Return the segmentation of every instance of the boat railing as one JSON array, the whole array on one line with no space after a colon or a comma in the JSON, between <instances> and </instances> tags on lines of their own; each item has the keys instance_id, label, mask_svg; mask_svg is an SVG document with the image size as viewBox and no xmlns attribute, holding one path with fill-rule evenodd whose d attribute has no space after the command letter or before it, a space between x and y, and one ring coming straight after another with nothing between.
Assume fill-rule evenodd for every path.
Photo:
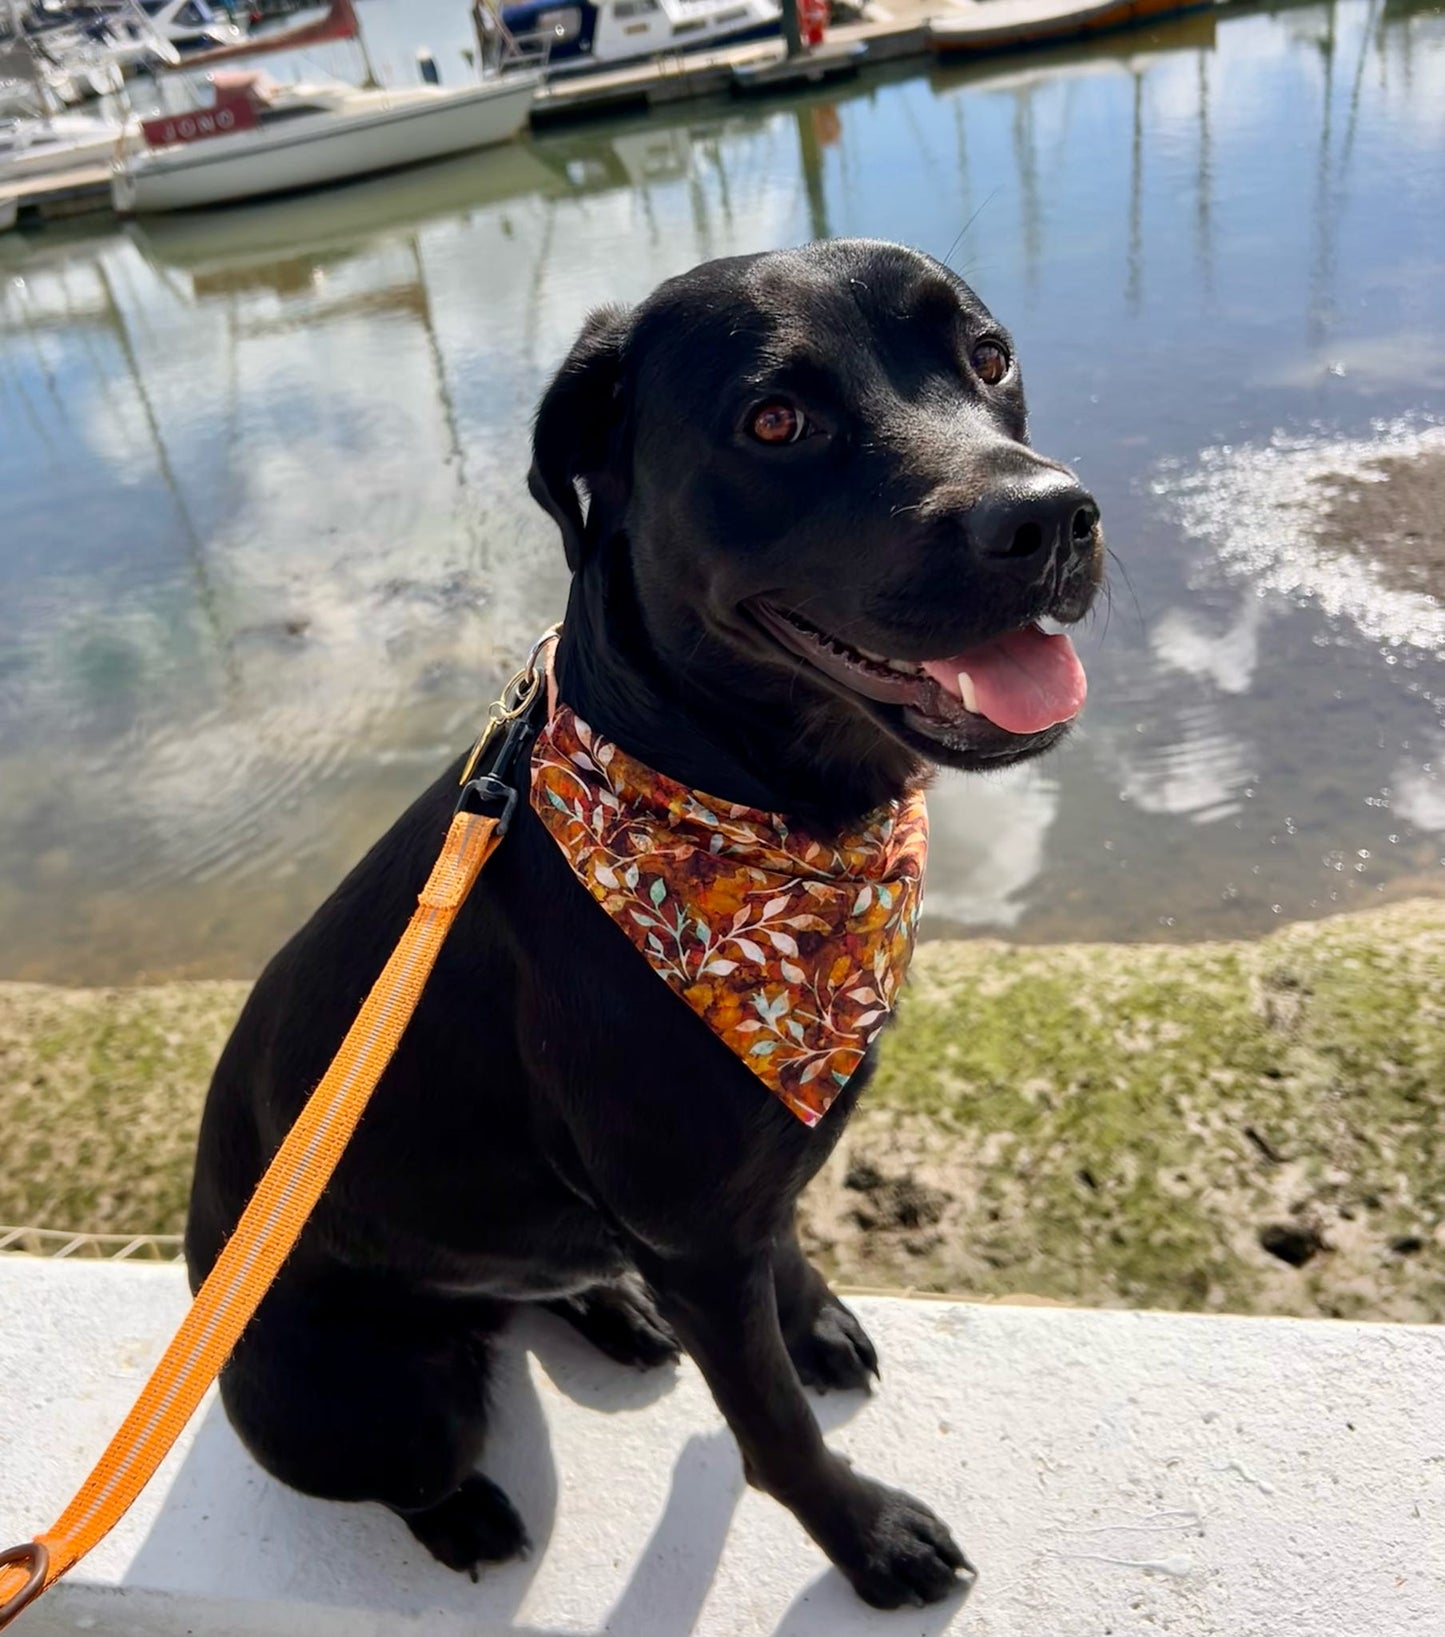
<instances>
[{"instance_id":1,"label":"boat railing","mask_svg":"<svg viewBox=\"0 0 1445 1637\"><path fill-rule=\"evenodd\" d=\"M522 69L545 71L549 64L551 51L557 37L551 30L526 34L512 37L513 50L503 61L503 71L516 71Z\"/></svg>"},{"instance_id":2,"label":"boat railing","mask_svg":"<svg viewBox=\"0 0 1445 1637\"><path fill-rule=\"evenodd\" d=\"M479 41L482 48L482 70L484 74L502 74L523 71L545 71L549 63L551 50L557 37L555 30L541 30L518 34L508 28L498 13L485 6L478 6L474 13Z\"/></svg>"}]
</instances>

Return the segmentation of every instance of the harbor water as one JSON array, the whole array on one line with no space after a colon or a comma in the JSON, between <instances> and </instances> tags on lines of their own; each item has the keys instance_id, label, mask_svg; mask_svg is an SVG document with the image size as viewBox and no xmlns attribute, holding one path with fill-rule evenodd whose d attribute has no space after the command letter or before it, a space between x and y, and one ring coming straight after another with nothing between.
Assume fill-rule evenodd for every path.
<instances>
[{"instance_id":1,"label":"harbor water","mask_svg":"<svg viewBox=\"0 0 1445 1637\"><path fill-rule=\"evenodd\" d=\"M1090 46L952 69L916 64L790 99L704 104L571 130L310 197L144 225L0 236L0 976L70 983L252 974L409 800L471 739L498 682L563 605L567 577L555 531L525 492L529 420L538 395L591 305L632 300L698 260L834 234L898 238L951 261L1017 336L1038 446L1073 463L1100 500L1114 559L1109 602L1078 639L1092 682L1084 725L1047 761L1000 777L940 779L934 793L926 930L1043 939L1227 938L1445 885L1445 24L1439 6L1398 0L1319 0L1278 10L1232 7ZM416 48L429 48L447 84L465 73L466 5L370 0L363 18L383 78L414 79ZM300 66L347 70L346 46Z\"/></svg>"}]
</instances>

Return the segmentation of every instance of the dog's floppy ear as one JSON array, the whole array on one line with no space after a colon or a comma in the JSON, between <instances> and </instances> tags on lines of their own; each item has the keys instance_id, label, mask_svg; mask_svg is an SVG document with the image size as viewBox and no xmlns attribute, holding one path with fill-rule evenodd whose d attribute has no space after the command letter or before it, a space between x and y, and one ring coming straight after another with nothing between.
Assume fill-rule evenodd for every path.
<instances>
[{"instance_id":1,"label":"dog's floppy ear","mask_svg":"<svg viewBox=\"0 0 1445 1637\"><path fill-rule=\"evenodd\" d=\"M594 310L543 397L534 423L533 458L527 482L532 495L556 522L562 532L569 569L578 570L596 528L599 499L614 485L619 492L604 496L609 501L622 498L623 478L613 467L623 416L622 372L630 319L624 309L610 306ZM589 504L585 520L577 487L579 481L585 486Z\"/></svg>"}]
</instances>

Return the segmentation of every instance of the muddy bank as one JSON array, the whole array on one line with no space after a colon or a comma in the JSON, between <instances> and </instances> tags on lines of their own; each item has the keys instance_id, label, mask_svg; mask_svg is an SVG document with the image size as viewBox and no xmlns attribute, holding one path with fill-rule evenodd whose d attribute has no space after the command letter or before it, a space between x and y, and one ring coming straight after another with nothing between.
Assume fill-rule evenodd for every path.
<instances>
[{"instance_id":1,"label":"muddy bank","mask_svg":"<svg viewBox=\"0 0 1445 1637\"><path fill-rule=\"evenodd\" d=\"M965 942L923 951L905 1017L880 1070L880 1084L807 1201L809 1242L840 1280L993 1294L1029 1293L1091 1304L1428 1320L1445 1316L1445 904L1421 902L1289 929L1259 942L1174 947L1067 946L1041 950Z\"/></svg>"},{"instance_id":2,"label":"muddy bank","mask_svg":"<svg viewBox=\"0 0 1445 1637\"><path fill-rule=\"evenodd\" d=\"M1094 1304L1427 1320L1445 1319L1445 903L1421 902L1286 930L1263 941L1186 947L1079 945L1027 949L990 942L931 944L919 951L909 998L867 1103L803 1204L805 1240L831 1274L846 1283L1002 1296L1022 1293ZM107 1231L176 1231L182 1218L194 1128L209 1069L246 991L241 983L192 983L126 991L0 985L0 1127L7 1135L0 1222Z\"/></svg>"},{"instance_id":3,"label":"muddy bank","mask_svg":"<svg viewBox=\"0 0 1445 1637\"><path fill-rule=\"evenodd\" d=\"M1445 598L1445 536L1440 520L1445 514L1445 445L1437 440L1406 454L1388 454L1368 459L1356 470L1322 473L1315 479L1322 497L1314 532L1318 543L1328 551L1351 553L1376 563L1386 583L1402 590L1419 592L1437 599Z\"/></svg>"}]
</instances>

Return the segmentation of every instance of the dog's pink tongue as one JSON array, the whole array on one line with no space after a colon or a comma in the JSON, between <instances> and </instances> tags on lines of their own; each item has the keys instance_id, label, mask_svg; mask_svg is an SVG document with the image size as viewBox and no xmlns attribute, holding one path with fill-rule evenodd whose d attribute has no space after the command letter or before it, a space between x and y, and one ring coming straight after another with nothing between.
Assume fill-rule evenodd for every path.
<instances>
[{"instance_id":1,"label":"dog's pink tongue","mask_svg":"<svg viewBox=\"0 0 1445 1637\"><path fill-rule=\"evenodd\" d=\"M1076 717L1084 704L1087 688L1086 675L1068 636L1060 634L1049 635L1033 625L1001 635L952 657L923 663L922 668L945 692L1012 734L1031 734ZM962 671L971 679L973 698L967 701L959 676Z\"/></svg>"}]
</instances>

